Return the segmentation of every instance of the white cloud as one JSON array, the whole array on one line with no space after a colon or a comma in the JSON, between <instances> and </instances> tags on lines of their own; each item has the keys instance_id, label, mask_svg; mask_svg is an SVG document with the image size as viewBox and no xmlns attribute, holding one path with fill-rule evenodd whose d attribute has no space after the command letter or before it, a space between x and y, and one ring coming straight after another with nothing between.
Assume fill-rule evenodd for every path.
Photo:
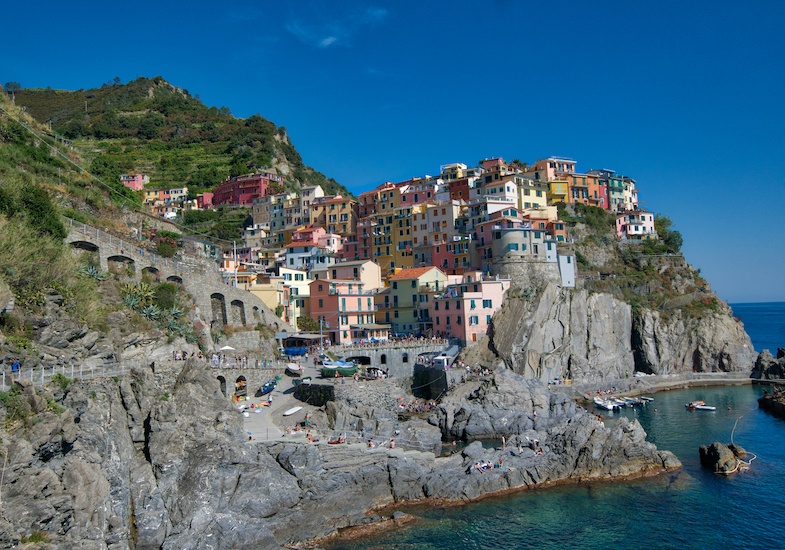
<instances>
[{"instance_id":1,"label":"white cloud","mask_svg":"<svg viewBox=\"0 0 785 550\"><path fill-rule=\"evenodd\" d=\"M307 2L300 4L296 4L298 13L292 13L291 19L285 26L286 30L302 42L311 46L324 49L333 46L352 46L352 42L355 36L367 26L380 24L387 18L388 12L385 8L371 7L341 9L334 7L327 12L323 11L321 3Z\"/></svg>"}]
</instances>

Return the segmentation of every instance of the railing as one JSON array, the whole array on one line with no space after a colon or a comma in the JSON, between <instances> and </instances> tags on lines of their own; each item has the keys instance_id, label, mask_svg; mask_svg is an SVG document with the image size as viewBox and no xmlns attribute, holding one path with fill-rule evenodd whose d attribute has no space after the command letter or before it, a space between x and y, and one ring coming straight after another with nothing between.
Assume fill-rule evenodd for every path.
<instances>
[{"instance_id":1,"label":"railing","mask_svg":"<svg viewBox=\"0 0 785 550\"><path fill-rule=\"evenodd\" d=\"M86 367L82 365L64 364L47 367L37 367L14 373L1 372L0 377L0 387L4 391L10 388L15 380L27 380L35 384L45 385L58 373L72 379L89 379L124 375L131 371L132 366L117 363L110 361L96 367Z\"/></svg>"}]
</instances>

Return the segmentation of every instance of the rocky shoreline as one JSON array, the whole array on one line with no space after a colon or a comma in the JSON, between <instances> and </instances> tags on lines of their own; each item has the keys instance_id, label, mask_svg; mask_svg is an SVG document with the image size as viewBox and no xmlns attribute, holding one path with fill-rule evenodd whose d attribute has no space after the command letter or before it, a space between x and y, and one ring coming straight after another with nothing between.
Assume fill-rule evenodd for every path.
<instances>
[{"instance_id":1,"label":"rocky shoreline","mask_svg":"<svg viewBox=\"0 0 785 550\"><path fill-rule=\"evenodd\" d=\"M40 393L22 382L19 393L37 411L35 425L16 424L16 429L2 432L2 450L8 460L2 492L4 510L21 511L0 518L0 547L12 547L33 533L44 532L53 545L87 548L269 548L318 539L347 527L376 523L368 512L399 503L425 502L467 502L492 495L556 484L637 477L680 468L679 460L667 451L657 451L637 422L620 421L609 429L565 395L505 370L445 398L428 418L402 418L347 399L336 402L326 416L330 429L352 426L381 439L387 432L405 435L396 449L293 441L249 442L243 428L243 417L227 405L210 370L189 361L168 393L157 388L151 370L137 369L114 385L86 381ZM462 439L505 438L505 446L486 450L478 440L447 458L405 443L407 437L424 449L443 436ZM58 403L62 411L47 410L47 403ZM479 463L498 466L481 470Z\"/></svg>"}]
</instances>

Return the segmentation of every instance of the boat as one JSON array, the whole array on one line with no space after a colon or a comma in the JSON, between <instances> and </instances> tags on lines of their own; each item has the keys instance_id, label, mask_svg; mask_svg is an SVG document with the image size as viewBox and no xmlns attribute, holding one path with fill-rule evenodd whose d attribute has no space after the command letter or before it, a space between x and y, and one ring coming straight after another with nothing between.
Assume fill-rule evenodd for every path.
<instances>
[{"instance_id":1,"label":"boat","mask_svg":"<svg viewBox=\"0 0 785 550\"><path fill-rule=\"evenodd\" d=\"M303 384L309 384L312 382L312 378L309 376L298 379L294 380L293 381L293 385L296 386Z\"/></svg>"},{"instance_id":2,"label":"boat","mask_svg":"<svg viewBox=\"0 0 785 550\"><path fill-rule=\"evenodd\" d=\"M323 378L334 378L339 376L352 376L359 371L358 367L352 363L344 363L341 365L336 364L330 365L322 364L321 373Z\"/></svg>"},{"instance_id":3,"label":"boat","mask_svg":"<svg viewBox=\"0 0 785 550\"><path fill-rule=\"evenodd\" d=\"M640 398L634 397L624 397L623 400L627 405L633 406L640 405L644 403Z\"/></svg>"},{"instance_id":4,"label":"boat","mask_svg":"<svg viewBox=\"0 0 785 550\"><path fill-rule=\"evenodd\" d=\"M644 402L651 402L655 399L654 398L646 396L640 396L639 399Z\"/></svg>"},{"instance_id":5,"label":"boat","mask_svg":"<svg viewBox=\"0 0 785 550\"><path fill-rule=\"evenodd\" d=\"M609 401L617 406L617 408L621 408L626 407L627 403L625 400L618 398L610 398Z\"/></svg>"},{"instance_id":6,"label":"boat","mask_svg":"<svg viewBox=\"0 0 785 550\"><path fill-rule=\"evenodd\" d=\"M701 400L696 400L686 404L685 407L689 410L700 410L715 411L717 407L706 405L705 401Z\"/></svg>"},{"instance_id":7,"label":"boat","mask_svg":"<svg viewBox=\"0 0 785 550\"><path fill-rule=\"evenodd\" d=\"M277 381L274 377L263 384L260 389L260 395L265 395L273 391L277 385Z\"/></svg>"},{"instance_id":8,"label":"boat","mask_svg":"<svg viewBox=\"0 0 785 550\"><path fill-rule=\"evenodd\" d=\"M595 405L602 409L611 411L617 409L617 405L609 400L603 399L600 397L595 397L594 400Z\"/></svg>"},{"instance_id":9,"label":"boat","mask_svg":"<svg viewBox=\"0 0 785 550\"><path fill-rule=\"evenodd\" d=\"M298 411L302 410L302 406L297 406L289 409L283 413L283 416L290 416L298 412Z\"/></svg>"},{"instance_id":10,"label":"boat","mask_svg":"<svg viewBox=\"0 0 785 550\"><path fill-rule=\"evenodd\" d=\"M302 366L300 364L294 363L287 363L286 369L286 372L294 376L299 376L302 374L303 370Z\"/></svg>"}]
</instances>

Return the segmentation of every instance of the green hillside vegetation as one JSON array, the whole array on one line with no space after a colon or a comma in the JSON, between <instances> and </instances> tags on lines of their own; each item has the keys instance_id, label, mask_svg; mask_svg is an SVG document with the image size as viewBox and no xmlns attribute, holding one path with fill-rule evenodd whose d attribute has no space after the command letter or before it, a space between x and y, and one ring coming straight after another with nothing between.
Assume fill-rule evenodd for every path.
<instances>
[{"instance_id":1,"label":"green hillside vegetation","mask_svg":"<svg viewBox=\"0 0 785 550\"><path fill-rule=\"evenodd\" d=\"M116 79L100 88L72 91L21 88L15 92L15 101L41 123L49 124L53 132L73 141L73 145L89 163L91 171L105 181L116 180L122 173L143 173L149 175L152 188L168 188L188 185L191 195L210 190L228 177L250 173L256 170L271 169L284 177L286 188L295 189L304 185L321 185L327 194L351 195L346 188L304 164L299 154L290 142L285 129L256 114L244 119L234 118L227 107L208 107L185 90L172 86L160 77L138 79L123 85Z\"/></svg>"},{"instance_id":2,"label":"green hillside vegetation","mask_svg":"<svg viewBox=\"0 0 785 550\"><path fill-rule=\"evenodd\" d=\"M87 252L77 255L63 242L67 232L62 215L83 220L110 230L120 216L117 204L125 201L115 188L102 186L69 161L82 161L60 143L41 137L43 130L17 107L11 105L4 92L0 92L0 277L11 289L15 298L15 311L0 316L0 330L7 340L22 349L32 345L29 316L43 313L47 295L55 293L63 297L65 309L74 320L100 330L106 329L107 315L114 311L127 311L130 322L121 326L121 331L159 329L198 342L198 337L191 326L180 320L192 305L189 297L169 283L142 282L133 287L127 274L101 272L96 257ZM138 299L127 299L129 295L136 295ZM177 234L163 235L172 238Z\"/></svg>"},{"instance_id":3,"label":"green hillside vegetation","mask_svg":"<svg viewBox=\"0 0 785 550\"><path fill-rule=\"evenodd\" d=\"M560 218L567 222L570 235L574 241L574 250L580 273L584 276L585 288L593 292L606 292L632 305L635 310L642 308L657 310L666 315L675 310L680 310L690 317L699 317L710 311L717 311L721 305L700 272L689 266L681 255L682 235L673 229L672 219L659 214L655 218L655 225L659 238L655 239L619 244L615 236L614 224L615 215L596 207L577 204L560 209Z\"/></svg>"}]
</instances>

